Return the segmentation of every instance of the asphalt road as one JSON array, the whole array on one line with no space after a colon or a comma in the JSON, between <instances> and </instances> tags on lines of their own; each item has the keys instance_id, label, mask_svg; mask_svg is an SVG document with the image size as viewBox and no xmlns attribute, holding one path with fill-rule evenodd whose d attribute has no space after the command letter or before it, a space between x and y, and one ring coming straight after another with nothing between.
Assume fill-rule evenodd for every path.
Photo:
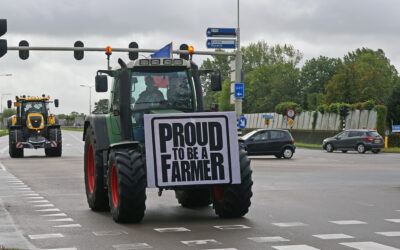
<instances>
[{"instance_id":1,"label":"asphalt road","mask_svg":"<svg viewBox=\"0 0 400 250\"><path fill-rule=\"evenodd\" d=\"M45 158L43 150L26 150L26 157L22 159L9 159L7 146L8 137L0 137L0 215L0 246L35 249L199 249L264 249L295 250L328 249L392 250L400 248L400 154L388 154L328 153L318 150L298 149L291 161L271 157L252 158L253 179L254 183L251 211L242 219L219 219L211 207L194 210L180 207L172 191L167 191L159 198L155 189L148 189L145 219L139 224L116 224L109 213L92 212L87 206L83 177L83 143L79 132L63 131L63 158Z\"/></svg>"}]
</instances>

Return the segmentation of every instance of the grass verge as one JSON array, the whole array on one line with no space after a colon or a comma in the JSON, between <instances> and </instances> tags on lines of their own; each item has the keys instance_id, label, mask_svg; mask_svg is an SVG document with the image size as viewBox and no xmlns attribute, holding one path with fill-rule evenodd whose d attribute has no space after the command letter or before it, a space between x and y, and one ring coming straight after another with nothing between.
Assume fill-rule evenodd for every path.
<instances>
[{"instance_id":1,"label":"grass verge","mask_svg":"<svg viewBox=\"0 0 400 250\"><path fill-rule=\"evenodd\" d=\"M62 130L79 131L83 131L83 128L79 128L67 127L61 127Z\"/></svg>"},{"instance_id":2,"label":"grass verge","mask_svg":"<svg viewBox=\"0 0 400 250\"><path fill-rule=\"evenodd\" d=\"M0 137L3 136L8 135L8 130L0 130Z\"/></svg>"},{"instance_id":3,"label":"grass verge","mask_svg":"<svg viewBox=\"0 0 400 250\"><path fill-rule=\"evenodd\" d=\"M295 146L297 147L306 148L318 149L322 149L322 145L314 144L310 144L295 142Z\"/></svg>"}]
</instances>

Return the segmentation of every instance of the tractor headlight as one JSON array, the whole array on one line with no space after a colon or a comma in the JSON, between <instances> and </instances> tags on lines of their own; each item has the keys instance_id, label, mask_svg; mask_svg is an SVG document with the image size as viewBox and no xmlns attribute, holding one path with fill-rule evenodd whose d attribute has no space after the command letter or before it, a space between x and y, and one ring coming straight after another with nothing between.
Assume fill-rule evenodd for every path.
<instances>
[{"instance_id":1,"label":"tractor headlight","mask_svg":"<svg viewBox=\"0 0 400 250\"><path fill-rule=\"evenodd\" d=\"M145 66L149 65L149 60L147 59L140 59L139 63L141 66Z\"/></svg>"}]
</instances>

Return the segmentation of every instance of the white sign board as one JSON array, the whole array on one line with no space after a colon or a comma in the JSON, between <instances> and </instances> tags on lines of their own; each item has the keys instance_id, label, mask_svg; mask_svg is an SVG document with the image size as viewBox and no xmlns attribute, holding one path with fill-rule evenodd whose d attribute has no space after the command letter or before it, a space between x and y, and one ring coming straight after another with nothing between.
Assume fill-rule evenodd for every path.
<instances>
[{"instance_id":1,"label":"white sign board","mask_svg":"<svg viewBox=\"0 0 400 250\"><path fill-rule=\"evenodd\" d=\"M157 114L148 114L144 115L145 125L147 183L148 187L166 187L190 185L233 184L239 184L241 181L240 175L239 150L236 127L236 116L235 112L208 112L206 113Z\"/></svg>"}]
</instances>

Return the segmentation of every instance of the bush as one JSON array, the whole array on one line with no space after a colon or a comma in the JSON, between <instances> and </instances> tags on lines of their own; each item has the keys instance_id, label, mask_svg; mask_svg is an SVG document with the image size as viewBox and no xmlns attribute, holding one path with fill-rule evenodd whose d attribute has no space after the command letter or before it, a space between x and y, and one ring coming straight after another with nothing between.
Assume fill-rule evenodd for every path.
<instances>
[{"instance_id":1,"label":"bush","mask_svg":"<svg viewBox=\"0 0 400 250\"><path fill-rule=\"evenodd\" d=\"M323 114L326 113L330 112L329 111L329 107L325 104L321 105L320 104L317 108L317 111Z\"/></svg>"},{"instance_id":2,"label":"bush","mask_svg":"<svg viewBox=\"0 0 400 250\"><path fill-rule=\"evenodd\" d=\"M288 109L294 109L297 115L298 114L303 110L299 104L292 102L283 102L276 105L275 110L275 112L282 115L286 115L287 108Z\"/></svg>"},{"instance_id":3,"label":"bush","mask_svg":"<svg viewBox=\"0 0 400 250\"><path fill-rule=\"evenodd\" d=\"M313 114L312 129L315 129L318 116L318 112L314 112Z\"/></svg>"},{"instance_id":4,"label":"bush","mask_svg":"<svg viewBox=\"0 0 400 250\"><path fill-rule=\"evenodd\" d=\"M388 140L388 146L391 147L400 147L400 133L391 133L390 135L389 133Z\"/></svg>"},{"instance_id":5,"label":"bush","mask_svg":"<svg viewBox=\"0 0 400 250\"><path fill-rule=\"evenodd\" d=\"M369 100L363 103L363 108L366 110L372 110L375 106L375 104L373 100Z\"/></svg>"},{"instance_id":6,"label":"bush","mask_svg":"<svg viewBox=\"0 0 400 250\"><path fill-rule=\"evenodd\" d=\"M333 113L340 114L340 103L333 103L329 105L328 109L330 113Z\"/></svg>"},{"instance_id":7,"label":"bush","mask_svg":"<svg viewBox=\"0 0 400 250\"><path fill-rule=\"evenodd\" d=\"M359 110L363 110L364 108L364 107L363 103L359 102L354 104L353 105L352 109L354 110L358 109Z\"/></svg>"},{"instance_id":8,"label":"bush","mask_svg":"<svg viewBox=\"0 0 400 250\"><path fill-rule=\"evenodd\" d=\"M377 113L376 128L378 132L380 135L384 135L385 129L385 125L387 113L387 107L383 105L377 105L376 104L375 109Z\"/></svg>"}]
</instances>

